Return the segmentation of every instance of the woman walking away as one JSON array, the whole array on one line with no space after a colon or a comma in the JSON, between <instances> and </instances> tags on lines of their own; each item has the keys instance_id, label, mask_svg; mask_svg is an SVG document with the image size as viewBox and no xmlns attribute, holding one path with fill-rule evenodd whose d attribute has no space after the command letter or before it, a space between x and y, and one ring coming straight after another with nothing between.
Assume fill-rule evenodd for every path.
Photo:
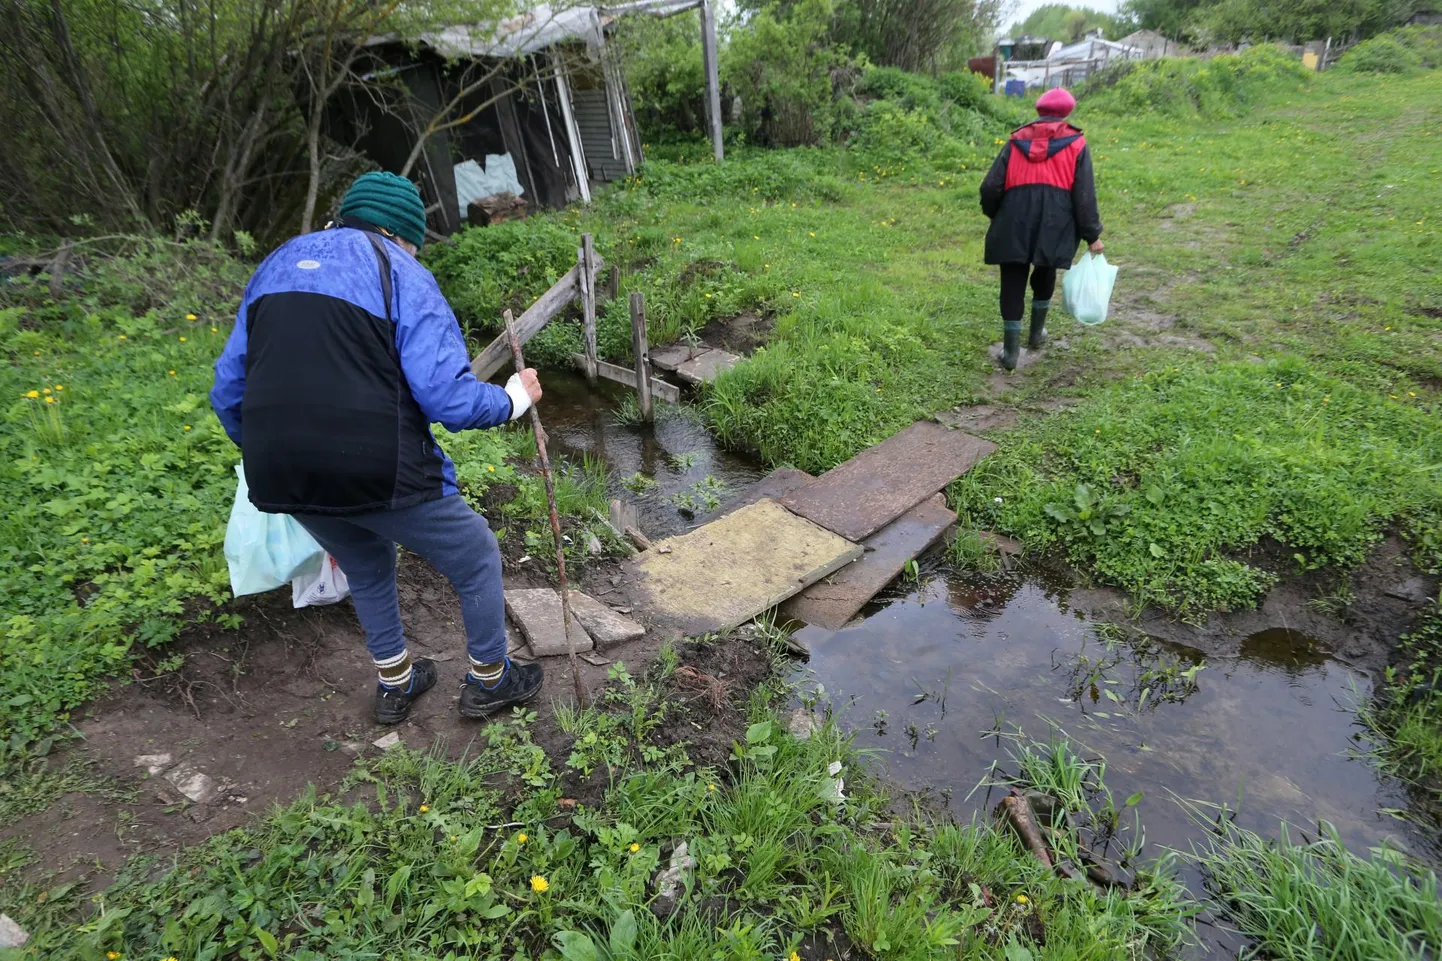
<instances>
[{"instance_id":1,"label":"woman walking away","mask_svg":"<svg viewBox=\"0 0 1442 961\"><path fill-rule=\"evenodd\" d=\"M1006 370L1016 369L1028 274L1033 296L1027 348L1039 349L1045 341L1045 320L1056 285L1057 270L1071 267L1079 236L1095 254L1103 251L1102 228L1096 198L1091 156L1082 131L1065 120L1075 107L1075 98L1063 88L1055 88L1042 95L1037 102L1038 119L1014 132L979 187L982 210L991 221L985 241L985 264L1000 265L1000 305L1004 333L1001 363Z\"/></svg>"}]
</instances>

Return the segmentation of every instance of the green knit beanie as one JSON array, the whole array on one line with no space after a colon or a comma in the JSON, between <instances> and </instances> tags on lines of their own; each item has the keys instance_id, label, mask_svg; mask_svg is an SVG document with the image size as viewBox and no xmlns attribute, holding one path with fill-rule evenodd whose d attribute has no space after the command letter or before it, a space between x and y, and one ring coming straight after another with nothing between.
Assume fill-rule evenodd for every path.
<instances>
[{"instance_id":1,"label":"green knit beanie","mask_svg":"<svg viewBox=\"0 0 1442 961\"><path fill-rule=\"evenodd\" d=\"M425 208L418 189L414 183L400 176L387 172L368 172L357 178L343 198L339 211L340 217L353 217L388 231L420 248L425 240L426 223Z\"/></svg>"}]
</instances>

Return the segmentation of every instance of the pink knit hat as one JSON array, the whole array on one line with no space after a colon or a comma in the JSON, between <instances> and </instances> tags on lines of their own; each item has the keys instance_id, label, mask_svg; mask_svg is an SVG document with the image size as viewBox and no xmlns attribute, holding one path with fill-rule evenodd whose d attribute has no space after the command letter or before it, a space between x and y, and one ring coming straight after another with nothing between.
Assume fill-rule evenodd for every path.
<instances>
[{"instance_id":1,"label":"pink knit hat","mask_svg":"<svg viewBox=\"0 0 1442 961\"><path fill-rule=\"evenodd\" d=\"M1070 115L1076 105L1075 97L1062 87L1057 87L1046 92L1037 100L1036 107L1038 115L1064 118Z\"/></svg>"}]
</instances>

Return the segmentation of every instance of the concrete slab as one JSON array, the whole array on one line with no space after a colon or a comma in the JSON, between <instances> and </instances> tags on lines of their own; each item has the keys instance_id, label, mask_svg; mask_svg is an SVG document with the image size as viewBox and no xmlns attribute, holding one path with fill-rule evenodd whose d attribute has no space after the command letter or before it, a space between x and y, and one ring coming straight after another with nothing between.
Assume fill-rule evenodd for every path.
<instances>
[{"instance_id":1,"label":"concrete slab","mask_svg":"<svg viewBox=\"0 0 1442 961\"><path fill-rule=\"evenodd\" d=\"M645 626L613 610L603 603L587 595L572 591L570 598L573 615L581 624L596 645L608 646L639 638L645 635Z\"/></svg>"},{"instance_id":2,"label":"concrete slab","mask_svg":"<svg viewBox=\"0 0 1442 961\"><path fill-rule=\"evenodd\" d=\"M188 763L183 762L164 775L176 790L194 803L208 803L219 793L220 787L214 779L200 771Z\"/></svg>"},{"instance_id":3,"label":"concrete slab","mask_svg":"<svg viewBox=\"0 0 1442 961\"><path fill-rule=\"evenodd\" d=\"M730 630L775 606L802 589L860 557L862 548L790 513L771 499L762 499L686 534L666 539L627 564L627 573L635 579L628 593L646 621L694 635Z\"/></svg>"},{"instance_id":4,"label":"concrete slab","mask_svg":"<svg viewBox=\"0 0 1442 961\"><path fill-rule=\"evenodd\" d=\"M401 744L402 740L399 733L392 731L378 738L372 742L375 747L383 751L388 750Z\"/></svg>"},{"instance_id":5,"label":"concrete slab","mask_svg":"<svg viewBox=\"0 0 1442 961\"><path fill-rule=\"evenodd\" d=\"M995 449L997 445L958 430L949 429L933 421L920 421L861 453L799 489L782 497L779 502L791 511L853 541L864 540L950 483Z\"/></svg>"},{"instance_id":6,"label":"concrete slab","mask_svg":"<svg viewBox=\"0 0 1442 961\"><path fill-rule=\"evenodd\" d=\"M30 935L20 925L7 915L0 913L0 949L16 949L24 947L30 939Z\"/></svg>"},{"instance_id":7,"label":"concrete slab","mask_svg":"<svg viewBox=\"0 0 1442 961\"><path fill-rule=\"evenodd\" d=\"M560 598L558 592L549 588L504 591L505 609L527 640L531 652L536 658L563 655L568 654L568 646L562 619ZM576 652L589 651L593 646L592 639L578 620L573 609L571 624L572 636Z\"/></svg>"},{"instance_id":8,"label":"concrete slab","mask_svg":"<svg viewBox=\"0 0 1442 961\"><path fill-rule=\"evenodd\" d=\"M135 766L145 768L150 776L157 776L172 766L173 760L171 753L140 755L134 758Z\"/></svg>"},{"instance_id":9,"label":"concrete slab","mask_svg":"<svg viewBox=\"0 0 1442 961\"><path fill-rule=\"evenodd\" d=\"M947 508L943 494L936 494L897 519L864 542L865 554L860 560L842 569L834 575L807 588L780 606L779 611L782 615L830 630L838 630L854 617L872 598L901 573L907 562L932 546L956 520L956 514Z\"/></svg>"},{"instance_id":10,"label":"concrete slab","mask_svg":"<svg viewBox=\"0 0 1442 961\"><path fill-rule=\"evenodd\" d=\"M648 350L648 356L653 367L668 371L673 371L680 365L708 348L699 345L694 351L684 342L663 347L653 347Z\"/></svg>"},{"instance_id":11,"label":"concrete slab","mask_svg":"<svg viewBox=\"0 0 1442 961\"><path fill-rule=\"evenodd\" d=\"M742 358L722 350L712 348L701 351L696 357L678 364L674 371L677 377L686 382L697 385L713 381L722 373L734 367Z\"/></svg>"}]
</instances>

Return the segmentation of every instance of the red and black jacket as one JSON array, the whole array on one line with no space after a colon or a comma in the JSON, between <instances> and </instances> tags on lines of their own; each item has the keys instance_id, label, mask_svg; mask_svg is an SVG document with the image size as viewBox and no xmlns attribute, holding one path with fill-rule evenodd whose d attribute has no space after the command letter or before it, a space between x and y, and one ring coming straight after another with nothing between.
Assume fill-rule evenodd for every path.
<instances>
[{"instance_id":1,"label":"red and black jacket","mask_svg":"<svg viewBox=\"0 0 1442 961\"><path fill-rule=\"evenodd\" d=\"M1099 238L1102 232L1089 149L1081 130L1065 121L1043 118L1016 130L991 167L980 188L981 209L992 220L985 242L986 264L1027 264L1059 268L1071 267L1079 238L1090 244Z\"/></svg>"}]
</instances>

